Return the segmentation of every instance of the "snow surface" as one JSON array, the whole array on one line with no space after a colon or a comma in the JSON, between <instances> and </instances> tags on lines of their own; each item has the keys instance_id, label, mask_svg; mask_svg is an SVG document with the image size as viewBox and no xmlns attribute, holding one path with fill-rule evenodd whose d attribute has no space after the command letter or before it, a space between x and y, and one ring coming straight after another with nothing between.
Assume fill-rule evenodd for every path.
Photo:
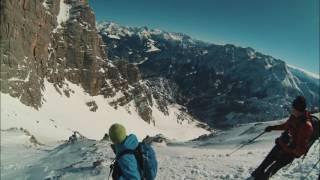
<instances>
[{"instance_id":1,"label":"snow surface","mask_svg":"<svg viewBox=\"0 0 320 180\"><path fill-rule=\"evenodd\" d=\"M155 107L152 109L155 122L155 126L144 121L140 117L137 112L133 102L123 107L120 106L116 109L108 104L113 100L122 97L122 93L118 92L116 96L107 100L102 96L91 96L83 91L81 87L71 83L67 83L62 88L58 88L61 93L60 95L52 84L45 80L45 88L43 91L43 102L42 107L38 110L24 105L17 99L5 94L1 93L1 129L18 128L22 127L37 137L38 140L43 143L51 142L68 138L73 131L77 131L89 138L98 140L102 138L112 124L117 122L124 125L129 133L135 133L140 139L148 135L162 134L167 137L179 141L183 141L192 139L209 132L201 128L198 128L194 122L178 124L177 120L177 116L180 112L177 105L169 108L170 115L166 116ZM93 113L85 103L93 101L97 104L98 109ZM69 98L62 94L66 89L71 92Z\"/></svg>"},{"instance_id":2,"label":"snow surface","mask_svg":"<svg viewBox=\"0 0 320 180\"><path fill-rule=\"evenodd\" d=\"M149 49L145 51L148 52L153 52L160 51L160 49L156 47L154 43L155 43L155 41L151 39L148 39L148 41L147 45Z\"/></svg>"},{"instance_id":3,"label":"snow surface","mask_svg":"<svg viewBox=\"0 0 320 180\"><path fill-rule=\"evenodd\" d=\"M320 80L320 76L319 72L318 74L310 72L298 67L291 65L287 64L287 66L291 68L299 71L303 73L307 76Z\"/></svg>"},{"instance_id":4,"label":"snow surface","mask_svg":"<svg viewBox=\"0 0 320 180\"><path fill-rule=\"evenodd\" d=\"M63 1L65 0L60 0L60 4L59 13L57 16L57 21L58 25L57 26L53 31L55 33L56 33L58 29L62 28L61 24L64 22L65 22L69 19L70 15L69 10L70 12L71 7L72 6L67 4Z\"/></svg>"},{"instance_id":5,"label":"snow surface","mask_svg":"<svg viewBox=\"0 0 320 180\"><path fill-rule=\"evenodd\" d=\"M109 34L108 37L112 39L120 39L120 37L116 35Z\"/></svg>"},{"instance_id":6,"label":"snow surface","mask_svg":"<svg viewBox=\"0 0 320 180\"><path fill-rule=\"evenodd\" d=\"M182 41L183 37L181 34L177 33L165 33L164 36L165 39L170 40L178 41Z\"/></svg>"},{"instance_id":7,"label":"snow surface","mask_svg":"<svg viewBox=\"0 0 320 180\"><path fill-rule=\"evenodd\" d=\"M44 0L42 4L45 8L46 10L50 9L47 3L47 0Z\"/></svg>"},{"instance_id":8,"label":"snow surface","mask_svg":"<svg viewBox=\"0 0 320 180\"><path fill-rule=\"evenodd\" d=\"M119 37L131 36L134 34L138 35L140 39L145 39L149 40L152 36L156 35L157 36L161 35L164 39L172 41L180 42L184 42L194 44L195 40L192 39L188 36L181 33L169 32L164 31L157 29L149 29L145 27L130 27L122 26L113 22L105 22L107 21L103 22L97 23L97 27L99 31L106 35L109 34L115 35Z\"/></svg>"},{"instance_id":9,"label":"snow surface","mask_svg":"<svg viewBox=\"0 0 320 180\"><path fill-rule=\"evenodd\" d=\"M141 61L137 63L133 63L131 64L139 65L144 63L150 59L147 57L145 57L144 60Z\"/></svg>"},{"instance_id":10,"label":"snow surface","mask_svg":"<svg viewBox=\"0 0 320 180\"><path fill-rule=\"evenodd\" d=\"M18 81L25 82L29 82L30 78L30 72L28 72L27 77L25 79L21 79L14 77L9 78L8 81Z\"/></svg>"},{"instance_id":11,"label":"snow surface","mask_svg":"<svg viewBox=\"0 0 320 180\"><path fill-rule=\"evenodd\" d=\"M227 156L233 149L246 142L259 134L267 125L280 123L280 121L274 121L265 123L254 123L246 124L224 131L219 132L214 136L206 140L200 140L182 143L154 144L159 166L157 178L159 180L177 179L200 180L204 179L211 180L242 180L248 178L250 174L261 162L274 145L274 139L280 135L273 131L262 136L253 143L245 147L232 155ZM52 179L71 180L76 179L99 180L104 180L108 177L109 171L109 166L114 157L108 141L97 141L86 139L81 139L74 144L68 144L61 142L45 146L37 147L26 146L28 137L22 133L17 131L1 131L1 171L1 179ZM307 157L302 162L302 159L296 159L292 164L285 167L270 179L275 180L290 179L297 180L301 179L312 180L317 179L320 171L320 164L305 178L319 158L320 152L320 147L317 141L309 152ZM92 163L97 160L104 160L100 166L93 168Z\"/></svg>"},{"instance_id":12,"label":"snow surface","mask_svg":"<svg viewBox=\"0 0 320 180\"><path fill-rule=\"evenodd\" d=\"M96 26L98 30L104 29L104 32L102 32L106 35L111 34L119 37L120 39L120 37L131 36L133 35L133 32L129 31L128 28L129 27L121 27L117 24L112 22L108 23L109 22L103 22L101 23L97 23ZM107 26L107 28L104 27Z\"/></svg>"},{"instance_id":13,"label":"snow surface","mask_svg":"<svg viewBox=\"0 0 320 180\"><path fill-rule=\"evenodd\" d=\"M150 44L149 47L149 49L145 51L148 52L153 52L160 51L160 49L155 46L156 45Z\"/></svg>"}]
</instances>

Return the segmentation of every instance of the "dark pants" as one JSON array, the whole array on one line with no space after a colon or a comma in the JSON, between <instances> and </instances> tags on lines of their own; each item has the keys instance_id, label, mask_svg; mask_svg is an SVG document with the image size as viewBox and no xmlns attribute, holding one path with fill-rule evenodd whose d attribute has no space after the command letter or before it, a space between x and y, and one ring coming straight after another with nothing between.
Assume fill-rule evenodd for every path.
<instances>
[{"instance_id":1,"label":"dark pants","mask_svg":"<svg viewBox=\"0 0 320 180\"><path fill-rule=\"evenodd\" d=\"M277 145L273 147L273 148L269 153L262 163L260 165L252 174L253 177L258 180L267 180L279 170L286 165L291 163L294 159L295 158L287 155L288 154L283 153L281 149Z\"/></svg>"}]
</instances>

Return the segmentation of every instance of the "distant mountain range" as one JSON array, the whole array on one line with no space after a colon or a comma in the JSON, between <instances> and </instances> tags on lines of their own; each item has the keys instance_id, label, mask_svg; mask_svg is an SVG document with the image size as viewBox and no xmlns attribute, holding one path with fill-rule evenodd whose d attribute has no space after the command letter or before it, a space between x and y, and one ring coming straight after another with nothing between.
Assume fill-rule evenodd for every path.
<instances>
[{"instance_id":1,"label":"distant mountain range","mask_svg":"<svg viewBox=\"0 0 320 180\"><path fill-rule=\"evenodd\" d=\"M122 26L112 22L102 22L97 25L100 34L105 44L105 48L109 60L116 61L124 61L138 65L144 80L154 88L156 92L161 92L168 102L181 104L185 106L187 111L202 121L214 126L225 126L254 121L262 121L271 120L287 116L291 106L291 101L298 95L303 95L307 98L309 110L318 111L319 107L319 76L288 65L284 61L255 51L252 47L244 48L229 44L225 45L217 45L196 40L187 35L180 33L174 33L143 27L130 27Z\"/></svg>"}]
</instances>

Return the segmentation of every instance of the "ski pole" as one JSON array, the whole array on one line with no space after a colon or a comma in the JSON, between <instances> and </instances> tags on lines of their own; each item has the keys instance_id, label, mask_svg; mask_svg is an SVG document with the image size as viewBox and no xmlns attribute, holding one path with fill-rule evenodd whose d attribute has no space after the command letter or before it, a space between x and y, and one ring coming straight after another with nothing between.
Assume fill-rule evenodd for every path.
<instances>
[{"instance_id":1,"label":"ski pole","mask_svg":"<svg viewBox=\"0 0 320 180\"><path fill-rule=\"evenodd\" d=\"M108 177L108 180L110 179L110 175L111 175L114 169L114 166L116 159L115 159L111 162L110 169Z\"/></svg>"},{"instance_id":2,"label":"ski pole","mask_svg":"<svg viewBox=\"0 0 320 180\"><path fill-rule=\"evenodd\" d=\"M230 153L225 156L230 156L232 154L236 152L245 146L251 143L255 140L261 136L266 133L265 131L259 134L259 135L252 139L248 141L248 142L241 145L233 151Z\"/></svg>"},{"instance_id":3,"label":"ski pole","mask_svg":"<svg viewBox=\"0 0 320 180\"><path fill-rule=\"evenodd\" d=\"M317 165L320 161L320 158L316 163L308 173L304 178L305 179L310 175L312 171Z\"/></svg>"},{"instance_id":4,"label":"ski pole","mask_svg":"<svg viewBox=\"0 0 320 180\"><path fill-rule=\"evenodd\" d=\"M113 166L111 167L110 165L110 171L108 176L108 180L110 179L110 175L112 174L113 170Z\"/></svg>"}]
</instances>

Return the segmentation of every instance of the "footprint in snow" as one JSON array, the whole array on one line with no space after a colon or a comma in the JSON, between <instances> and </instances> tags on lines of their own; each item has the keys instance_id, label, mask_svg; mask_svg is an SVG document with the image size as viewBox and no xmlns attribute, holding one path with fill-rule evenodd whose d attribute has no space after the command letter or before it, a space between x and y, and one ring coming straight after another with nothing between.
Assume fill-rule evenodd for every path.
<instances>
[{"instance_id":1,"label":"footprint in snow","mask_svg":"<svg viewBox=\"0 0 320 180\"><path fill-rule=\"evenodd\" d=\"M242 167L238 167L238 172L242 172L240 173L244 172L244 168Z\"/></svg>"}]
</instances>

